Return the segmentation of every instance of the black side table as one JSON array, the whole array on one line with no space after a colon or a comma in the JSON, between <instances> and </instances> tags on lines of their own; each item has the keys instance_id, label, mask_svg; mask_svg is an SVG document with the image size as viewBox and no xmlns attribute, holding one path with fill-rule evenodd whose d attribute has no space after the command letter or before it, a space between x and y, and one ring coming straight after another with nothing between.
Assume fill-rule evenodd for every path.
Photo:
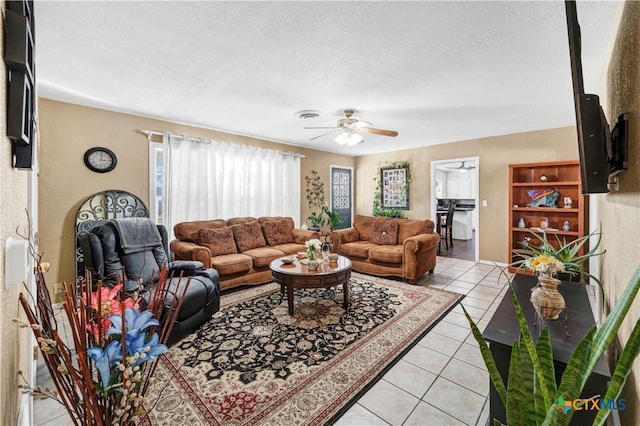
<instances>
[{"instance_id":1,"label":"black side table","mask_svg":"<svg viewBox=\"0 0 640 426\"><path fill-rule=\"evenodd\" d=\"M565 299L567 307L566 311L567 315L566 328L563 320L565 313L561 313L559 320L543 322L536 316L534 308L529 300L531 291L538 281L536 276L517 274L513 280L515 290L535 343L544 326L548 327L552 346L556 380L559 384L566 365L578 343L595 324L585 285L571 282L562 282L558 289ZM505 383L507 383L508 372L512 345L519 337L519 326L511 296L508 291L482 334L488 342L500 373ZM598 362L581 395L582 398L589 398L596 395L604 396L610 379L610 372L603 355ZM492 383L490 389L490 423L494 418L506 425L505 408ZM573 414L571 425L581 425L592 424L598 411L581 410Z\"/></svg>"}]
</instances>

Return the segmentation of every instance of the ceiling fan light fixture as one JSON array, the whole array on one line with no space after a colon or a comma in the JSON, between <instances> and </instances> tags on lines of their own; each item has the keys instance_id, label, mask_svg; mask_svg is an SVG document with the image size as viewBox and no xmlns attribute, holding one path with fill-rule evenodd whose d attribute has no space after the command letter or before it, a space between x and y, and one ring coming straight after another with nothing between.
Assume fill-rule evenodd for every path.
<instances>
[{"instance_id":1,"label":"ceiling fan light fixture","mask_svg":"<svg viewBox=\"0 0 640 426\"><path fill-rule=\"evenodd\" d=\"M364 138L360 134L353 132L345 131L337 136L334 140L340 145L349 146L353 146L364 142Z\"/></svg>"}]
</instances>

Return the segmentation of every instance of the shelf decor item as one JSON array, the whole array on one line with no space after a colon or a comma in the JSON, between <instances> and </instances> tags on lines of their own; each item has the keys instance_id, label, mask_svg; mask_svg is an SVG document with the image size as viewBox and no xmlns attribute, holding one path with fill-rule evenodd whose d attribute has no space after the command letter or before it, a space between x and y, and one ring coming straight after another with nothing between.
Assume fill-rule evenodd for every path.
<instances>
[{"instance_id":1,"label":"shelf decor item","mask_svg":"<svg viewBox=\"0 0 640 426\"><path fill-rule=\"evenodd\" d=\"M548 218L545 217L540 223L540 228L543 230L547 230L545 229L549 228L549 222Z\"/></svg>"},{"instance_id":2,"label":"shelf decor item","mask_svg":"<svg viewBox=\"0 0 640 426\"><path fill-rule=\"evenodd\" d=\"M520 218L519 222L518 223L518 227L521 228L525 228L526 226L526 222L525 224L524 218Z\"/></svg>"},{"instance_id":3,"label":"shelf decor item","mask_svg":"<svg viewBox=\"0 0 640 426\"><path fill-rule=\"evenodd\" d=\"M542 191L538 191L533 189L528 192L530 199L531 197L531 201L529 204L530 207L556 207L556 202L560 194L553 189L546 189Z\"/></svg>"}]
</instances>

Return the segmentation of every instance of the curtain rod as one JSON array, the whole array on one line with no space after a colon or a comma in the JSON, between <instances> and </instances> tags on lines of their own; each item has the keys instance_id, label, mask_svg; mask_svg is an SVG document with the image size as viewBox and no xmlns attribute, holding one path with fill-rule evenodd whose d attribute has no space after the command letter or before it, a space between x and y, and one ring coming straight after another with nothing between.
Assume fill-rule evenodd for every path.
<instances>
[{"instance_id":1,"label":"curtain rod","mask_svg":"<svg viewBox=\"0 0 640 426\"><path fill-rule=\"evenodd\" d=\"M146 136L149 142L153 136L163 136L164 134L163 132L152 130L147 129L143 129L139 131ZM192 137L181 135L174 134L169 132L171 136L182 139L187 140L199 141L203 138ZM303 154L292 152L279 150L275 150L282 155L289 155L301 158L306 158ZM262 148L257 146L242 144L235 144L238 145L245 146L251 148ZM222 142L225 143L231 143L229 142ZM262 149L268 149L267 147ZM220 140L216 142L221 142Z\"/></svg>"}]
</instances>

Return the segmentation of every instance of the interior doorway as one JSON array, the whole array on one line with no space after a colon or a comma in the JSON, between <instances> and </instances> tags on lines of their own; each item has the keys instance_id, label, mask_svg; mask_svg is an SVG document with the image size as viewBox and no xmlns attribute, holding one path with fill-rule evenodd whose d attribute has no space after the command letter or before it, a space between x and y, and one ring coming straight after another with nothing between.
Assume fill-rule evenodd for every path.
<instances>
[{"instance_id":1,"label":"interior doorway","mask_svg":"<svg viewBox=\"0 0 640 426\"><path fill-rule=\"evenodd\" d=\"M480 166L479 157L474 156L431 161L431 196L430 205L431 217L438 219L438 210L442 211L443 207L452 202L456 202L456 211L454 215L453 230L453 248L447 250L443 242L440 255L479 262L479 240L480 232L479 209L480 205L479 194L479 170Z\"/></svg>"}]
</instances>

